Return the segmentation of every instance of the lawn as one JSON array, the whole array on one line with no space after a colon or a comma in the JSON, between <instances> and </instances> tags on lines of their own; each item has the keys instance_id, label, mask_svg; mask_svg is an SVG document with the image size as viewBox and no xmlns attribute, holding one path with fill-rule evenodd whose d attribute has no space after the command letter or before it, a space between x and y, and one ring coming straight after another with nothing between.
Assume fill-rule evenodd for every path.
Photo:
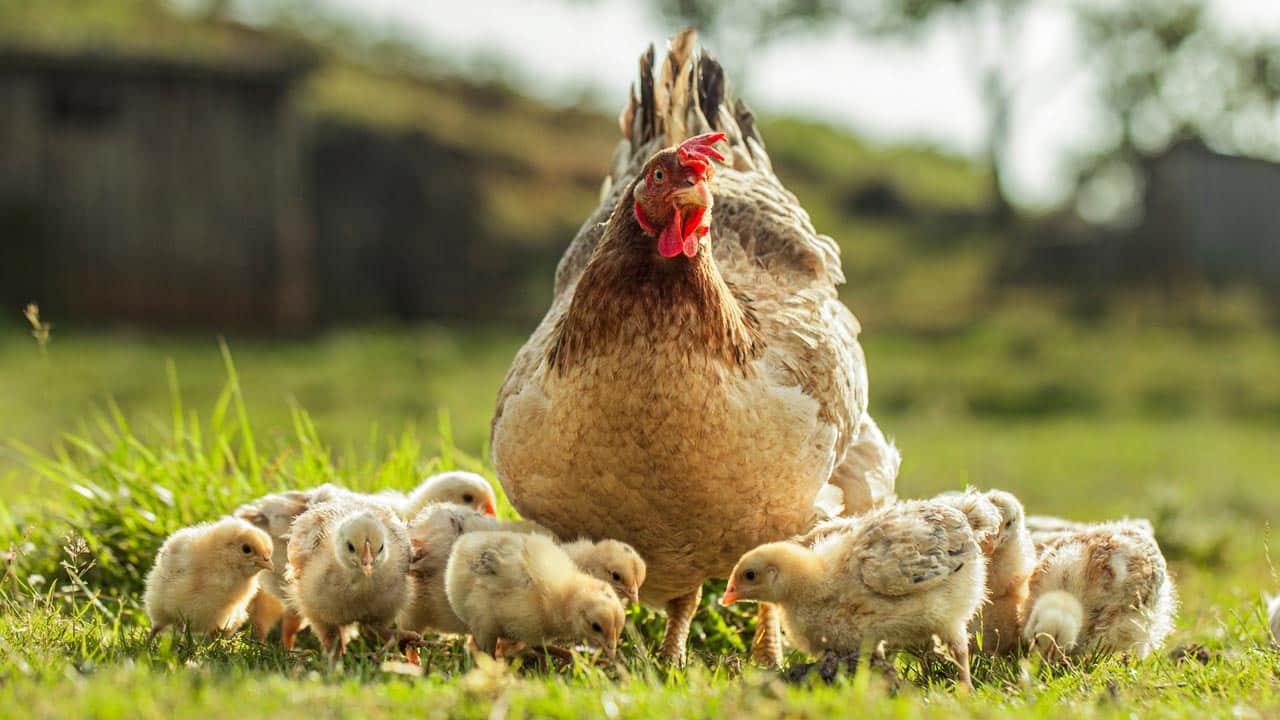
<instances>
[{"instance_id":1,"label":"lawn","mask_svg":"<svg viewBox=\"0 0 1280 720\"><path fill-rule=\"evenodd\" d=\"M906 682L896 689L867 671L831 686L787 686L774 674L745 666L739 647L751 636L747 612L713 610L708 596L691 640L695 658L684 672L670 671L648 661L660 622L651 612L634 612L621 666L607 670L580 665L554 674L469 664L455 642L435 641L424 654L423 677L356 655L335 671L321 662L310 639L292 656L243 636L214 643L179 637L147 649L138 589L160 539L179 525L213 517L264 490L336 480L360 487L409 487L422 472L458 465L487 472L484 446L492 398L521 336L520 330L363 329L283 342L231 337L225 354L215 338L59 331L43 350L20 330L0 332L0 533L11 551L0 588L0 703L32 717L232 717L252 713L304 717L406 712L433 716L778 717L1274 717L1280 714L1280 654L1268 649L1260 593L1280 588L1269 557L1269 521L1280 516L1280 339L1257 329L1175 330L1119 320L1085 326L1025 313L996 317L963 332L930 337L869 336L874 412L905 453L899 492L909 497L972 484L1013 490L1032 510L1095 519L1130 514L1153 518L1183 599L1177 630L1167 649L1202 644L1205 662L1160 656L1141 662L1101 658L1064 671L1024 662L978 662L973 695L957 696L941 672L922 677L913 658L898 659Z\"/></svg>"}]
</instances>

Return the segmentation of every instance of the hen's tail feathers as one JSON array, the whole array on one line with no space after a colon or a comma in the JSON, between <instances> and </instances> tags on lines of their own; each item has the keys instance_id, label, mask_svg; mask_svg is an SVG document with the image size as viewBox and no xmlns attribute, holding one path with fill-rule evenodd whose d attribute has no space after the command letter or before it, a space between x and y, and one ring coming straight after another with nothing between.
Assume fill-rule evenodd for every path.
<instances>
[{"instance_id":1,"label":"hen's tail feathers","mask_svg":"<svg viewBox=\"0 0 1280 720\"><path fill-rule=\"evenodd\" d=\"M640 58L638 85L632 86L629 102L620 115L619 122L624 139L615 155L606 188L613 186L619 180L630 175L657 150L676 144L691 136L714 131L726 132L730 152L727 162L736 169L772 172L771 164L755 126L754 115L741 99L729 105L729 84L722 67L706 50L696 51L697 32L687 28L675 36L655 75L655 52L652 45Z\"/></svg>"},{"instance_id":2,"label":"hen's tail feathers","mask_svg":"<svg viewBox=\"0 0 1280 720\"><path fill-rule=\"evenodd\" d=\"M1065 656L1076 646L1084 621L1084 610L1077 598L1065 591L1055 590L1047 592L1036 599L1028 615L1024 630L1024 639L1043 656L1051 659Z\"/></svg>"}]
</instances>

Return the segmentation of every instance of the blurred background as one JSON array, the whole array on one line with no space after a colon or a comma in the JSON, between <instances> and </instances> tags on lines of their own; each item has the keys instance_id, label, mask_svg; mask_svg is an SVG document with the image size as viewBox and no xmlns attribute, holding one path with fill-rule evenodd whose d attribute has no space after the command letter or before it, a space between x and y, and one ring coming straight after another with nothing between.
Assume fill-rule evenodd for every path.
<instances>
[{"instance_id":1,"label":"blurred background","mask_svg":"<svg viewBox=\"0 0 1280 720\"><path fill-rule=\"evenodd\" d=\"M294 406L309 410L323 439L345 458L370 455L409 426L483 455L492 401L512 356L547 307L558 257L592 208L618 134L616 120L643 49L692 24L756 113L778 175L843 251L846 300L862 321L872 380L872 410L906 455L901 491L908 496L968 482L1021 489L1040 512L1055 502L1084 515L1205 513L1261 521L1280 510L1268 488L1280 477L1280 4L1272 0L486 0L463 3L372 0L0 0L0 439L0 498L11 501L41 486L22 458L24 447L48 452L115 409L145 435L167 422L175 393L194 412L212 412L226 376L217 338L227 338L255 424L287 447Z\"/></svg>"}]
</instances>

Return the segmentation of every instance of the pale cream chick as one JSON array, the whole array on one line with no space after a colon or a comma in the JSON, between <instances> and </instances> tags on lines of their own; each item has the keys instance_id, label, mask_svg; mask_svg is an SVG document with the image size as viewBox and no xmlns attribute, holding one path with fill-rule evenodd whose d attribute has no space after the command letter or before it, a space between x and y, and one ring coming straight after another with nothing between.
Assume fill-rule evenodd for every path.
<instances>
[{"instance_id":1,"label":"pale cream chick","mask_svg":"<svg viewBox=\"0 0 1280 720\"><path fill-rule=\"evenodd\" d=\"M625 622L625 615L611 586L580 571L569 556L554 541L540 534L500 532L469 532L456 540L446 571L446 589L452 609L468 627L479 649L494 655L499 640L533 646L545 646L561 642L588 642L602 648L611 659L615 656L618 640Z\"/></svg>"},{"instance_id":2,"label":"pale cream chick","mask_svg":"<svg viewBox=\"0 0 1280 720\"><path fill-rule=\"evenodd\" d=\"M1026 523L1037 554L1051 541L1079 532L1105 528L1123 528L1146 533L1155 537L1154 525L1146 518L1131 518L1127 517L1117 520L1098 522L1080 522L1052 516L1035 515L1026 517Z\"/></svg>"},{"instance_id":3,"label":"pale cream chick","mask_svg":"<svg viewBox=\"0 0 1280 720\"><path fill-rule=\"evenodd\" d=\"M152 625L152 639L165 628L174 625L185 627L193 633L218 634L233 632L247 620L247 606L257 591L259 571L271 569L272 546L270 537L263 531L240 519L228 517L216 522L178 530L165 541L147 578L144 605Z\"/></svg>"},{"instance_id":4,"label":"pale cream chick","mask_svg":"<svg viewBox=\"0 0 1280 720\"><path fill-rule=\"evenodd\" d=\"M582 572L609 583L623 603L639 603L639 590L644 583L646 572L645 562L631 546L620 541L608 539L596 542L586 539L560 545Z\"/></svg>"},{"instance_id":5,"label":"pale cream chick","mask_svg":"<svg viewBox=\"0 0 1280 720\"><path fill-rule=\"evenodd\" d=\"M1269 596L1265 598L1269 620L1269 624L1271 635L1271 642L1273 646L1280 646L1280 595L1275 596Z\"/></svg>"},{"instance_id":6,"label":"pale cream chick","mask_svg":"<svg viewBox=\"0 0 1280 720\"><path fill-rule=\"evenodd\" d=\"M235 515L267 533L273 542L272 569L262 571L259 576L259 595L250 605L250 618L260 639L264 638L277 621L283 619L281 638L283 646L289 650L293 648L296 636L302 625L301 617L285 607L285 575L288 564L287 551L289 530L294 519L305 511L315 496L330 492L331 486L321 486L311 491L288 491L261 497L236 509Z\"/></svg>"},{"instance_id":7,"label":"pale cream chick","mask_svg":"<svg viewBox=\"0 0 1280 720\"><path fill-rule=\"evenodd\" d=\"M400 513L406 521L411 521L427 506L438 503L451 503L468 507L491 516L496 515L496 498L492 487L486 479L478 474L464 471L451 471L431 476L423 480L414 490L409 493Z\"/></svg>"},{"instance_id":8,"label":"pale cream chick","mask_svg":"<svg viewBox=\"0 0 1280 720\"><path fill-rule=\"evenodd\" d=\"M410 546L406 528L396 513L381 503L348 499L324 503L308 509L293 522L288 547L287 604L307 621L329 655L335 658L344 652L350 635L345 630L354 625L371 630L383 637L395 636L403 646L421 639L416 633L391 631L391 627L407 601Z\"/></svg>"},{"instance_id":9,"label":"pale cream chick","mask_svg":"<svg viewBox=\"0 0 1280 720\"><path fill-rule=\"evenodd\" d=\"M450 606L445 588L445 571L454 542L465 533L499 528L500 520L467 507L450 503L428 505L410 523L408 531L413 552L409 571L410 581L410 597L400 616L400 626L417 632L432 631L449 634L466 634L467 627Z\"/></svg>"},{"instance_id":10,"label":"pale cream chick","mask_svg":"<svg viewBox=\"0 0 1280 720\"><path fill-rule=\"evenodd\" d=\"M950 504L932 501L909 501L876 511L863 518L828 525L811 547L794 542L767 544L747 553L737 563L721 603L727 605L742 599L771 603L778 607L784 631L797 647L813 655L832 653L841 656L856 656L864 647L893 649L930 648L935 635L947 646L959 665L961 684L970 685L968 624L984 600L985 561L966 516Z\"/></svg>"},{"instance_id":11,"label":"pale cream chick","mask_svg":"<svg viewBox=\"0 0 1280 720\"><path fill-rule=\"evenodd\" d=\"M1172 629L1176 605L1174 586L1155 538L1138 528L1113 525L1062 536L1047 543L1030 577L1028 608L1023 634L1026 642L1050 660L1096 652L1123 652L1142 659L1160 647Z\"/></svg>"}]
</instances>

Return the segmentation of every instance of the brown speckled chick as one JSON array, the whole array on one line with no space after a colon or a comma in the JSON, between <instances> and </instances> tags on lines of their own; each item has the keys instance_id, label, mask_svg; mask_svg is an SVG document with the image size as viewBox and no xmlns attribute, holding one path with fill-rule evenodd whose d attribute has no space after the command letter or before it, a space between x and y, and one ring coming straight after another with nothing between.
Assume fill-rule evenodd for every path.
<instances>
[{"instance_id":1,"label":"brown speckled chick","mask_svg":"<svg viewBox=\"0 0 1280 720\"><path fill-rule=\"evenodd\" d=\"M467 507L450 503L428 505L411 522L408 531L413 552L409 571L410 579L410 597L400 616L401 627L420 632L429 630L450 634L466 634L466 624L455 614L449 603L445 587L445 571L454 542L465 533L498 529L500 523L497 519Z\"/></svg>"},{"instance_id":2,"label":"brown speckled chick","mask_svg":"<svg viewBox=\"0 0 1280 720\"><path fill-rule=\"evenodd\" d=\"M219 521L182 529L170 536L162 546L147 578L144 604L152 625L151 638L170 625L183 625L194 633L216 634L232 632L245 622L247 615L246 607L256 592L258 572L271 568L271 539L266 533L239 519L227 517Z\"/></svg>"},{"instance_id":3,"label":"brown speckled chick","mask_svg":"<svg viewBox=\"0 0 1280 720\"><path fill-rule=\"evenodd\" d=\"M501 532L475 532L462 535L455 543L446 571L446 588L451 606L467 626L480 650L494 654L499 640L539 647L561 641L586 641L599 646L613 659L626 617L611 586L580 571L567 554L549 538L536 534Z\"/></svg>"},{"instance_id":4,"label":"brown speckled chick","mask_svg":"<svg viewBox=\"0 0 1280 720\"><path fill-rule=\"evenodd\" d=\"M431 476L425 479L407 496L401 514L406 521L413 521L425 507L438 503L450 503L467 507L491 516L496 516L496 499L492 487L485 478L475 473L463 471L450 471Z\"/></svg>"},{"instance_id":5,"label":"brown speckled chick","mask_svg":"<svg viewBox=\"0 0 1280 720\"><path fill-rule=\"evenodd\" d=\"M407 599L410 548L406 527L392 509L380 503L345 499L320 504L304 512L293 522L288 547L288 604L308 622L326 651L334 658L344 652L348 634L342 631L354 624L373 630L381 636L397 636L403 645L420 639L416 633L394 633L390 629Z\"/></svg>"},{"instance_id":6,"label":"brown speckled chick","mask_svg":"<svg viewBox=\"0 0 1280 720\"><path fill-rule=\"evenodd\" d=\"M1113 525L1066 535L1048 542L1030 578L1027 616L1023 632L1025 640L1044 656L1054 660L1098 651L1128 653L1142 659L1160 646L1171 631L1176 610L1176 599L1172 580L1168 574L1165 561L1154 538L1142 529Z\"/></svg>"},{"instance_id":7,"label":"brown speckled chick","mask_svg":"<svg viewBox=\"0 0 1280 720\"><path fill-rule=\"evenodd\" d=\"M289 530L294 519L306 510L312 499L313 491L288 491L265 496L237 508L234 514L269 534L273 544L272 569L264 569L259 576L259 595L250 606L250 617L261 640L279 618L283 617L281 640L284 647L291 650L297 633L302 625L301 617L284 607L285 593L285 575L288 564L287 551Z\"/></svg>"},{"instance_id":8,"label":"brown speckled chick","mask_svg":"<svg viewBox=\"0 0 1280 720\"><path fill-rule=\"evenodd\" d=\"M785 632L800 649L815 655L829 652L841 656L856 656L864 645L892 649L930 647L933 635L941 639L954 655L960 667L960 683L969 685L967 625L984 599L985 562L966 516L950 504L933 501L907 501L872 513L864 518L828 526L811 547L795 542L767 544L747 553L738 561L721 604L727 605L743 599L777 604Z\"/></svg>"}]
</instances>

